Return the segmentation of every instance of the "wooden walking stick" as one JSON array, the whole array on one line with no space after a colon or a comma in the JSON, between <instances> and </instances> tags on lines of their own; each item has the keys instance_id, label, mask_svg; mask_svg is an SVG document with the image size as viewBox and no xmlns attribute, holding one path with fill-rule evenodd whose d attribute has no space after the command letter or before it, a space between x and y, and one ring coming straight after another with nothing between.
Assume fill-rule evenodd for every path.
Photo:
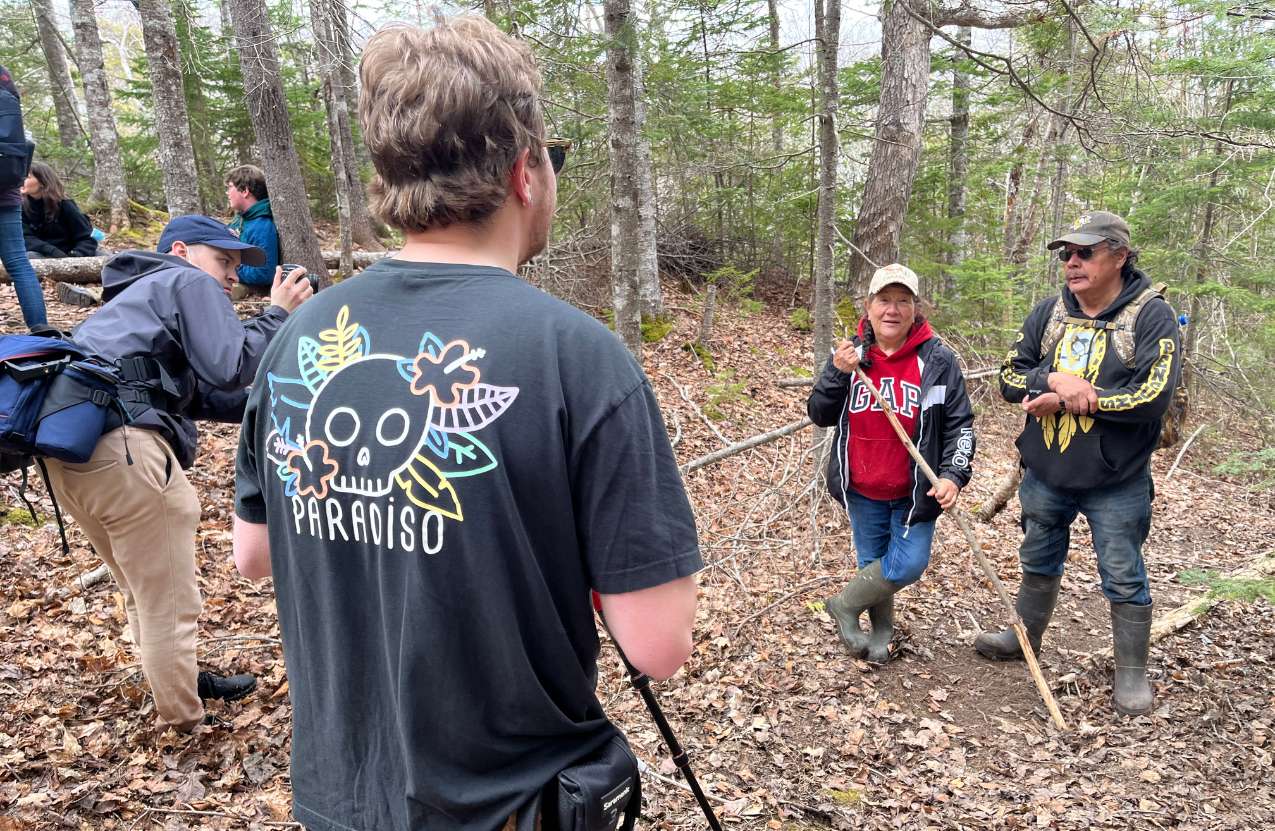
<instances>
[{"instance_id":1,"label":"wooden walking stick","mask_svg":"<svg viewBox=\"0 0 1275 831\"><path fill-rule=\"evenodd\" d=\"M1044 678L1030 643L1023 623L1002 582L982 551L981 545L967 518L960 509L954 507L946 512L955 519L973 550L975 557L985 576L992 585L1010 616L1011 623L1034 681L1053 721L1060 730L1067 730L1067 725ZM898 420L891 406L883 399L875 385L860 368L856 367L855 374L866 386L913 459L934 487L938 486L939 478L922 456Z\"/></svg>"}]
</instances>

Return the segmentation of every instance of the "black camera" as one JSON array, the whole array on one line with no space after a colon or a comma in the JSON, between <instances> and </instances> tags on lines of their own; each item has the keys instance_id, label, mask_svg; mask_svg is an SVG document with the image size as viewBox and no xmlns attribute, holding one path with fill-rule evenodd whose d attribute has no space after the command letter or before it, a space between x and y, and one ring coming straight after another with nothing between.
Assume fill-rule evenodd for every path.
<instances>
[{"instance_id":1,"label":"black camera","mask_svg":"<svg viewBox=\"0 0 1275 831\"><path fill-rule=\"evenodd\" d=\"M320 280L319 276L315 274L307 273L306 277L310 283L313 292L317 293L320 289ZM291 263L285 263L281 266L285 279L293 270L304 267L299 264Z\"/></svg>"}]
</instances>

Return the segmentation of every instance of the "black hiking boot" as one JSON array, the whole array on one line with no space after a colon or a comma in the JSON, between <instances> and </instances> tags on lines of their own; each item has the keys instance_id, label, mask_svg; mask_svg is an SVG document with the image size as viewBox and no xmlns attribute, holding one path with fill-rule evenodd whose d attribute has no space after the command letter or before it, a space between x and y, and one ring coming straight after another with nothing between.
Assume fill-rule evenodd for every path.
<instances>
[{"instance_id":1,"label":"black hiking boot","mask_svg":"<svg viewBox=\"0 0 1275 831\"><path fill-rule=\"evenodd\" d=\"M1055 577L1045 576L1024 572L1015 607L1024 624L1033 653L1039 654L1044 633L1049 623L1058 598L1061 576ZM985 632L978 635L975 642L975 649L985 657L998 660L1016 660L1023 659L1022 649L1012 626L996 633Z\"/></svg>"},{"instance_id":2,"label":"black hiking boot","mask_svg":"<svg viewBox=\"0 0 1275 831\"><path fill-rule=\"evenodd\" d=\"M1140 605L1111 603L1111 610L1115 672L1113 683L1113 706L1119 712L1126 715L1141 715L1150 711L1153 701L1153 692L1146 675L1152 614L1152 604Z\"/></svg>"},{"instance_id":3,"label":"black hiking boot","mask_svg":"<svg viewBox=\"0 0 1275 831\"><path fill-rule=\"evenodd\" d=\"M899 587L884 578L880 560L876 560L860 570L842 592L826 601L825 607L837 623L839 638L854 657L862 657L869 651L871 641L868 634L862 631L859 620L863 612L892 597ZM890 619L890 631L892 635L892 613ZM889 637L887 633L885 643L888 647Z\"/></svg>"},{"instance_id":4,"label":"black hiking boot","mask_svg":"<svg viewBox=\"0 0 1275 831\"><path fill-rule=\"evenodd\" d=\"M257 682L255 676L248 674L238 674L230 676L221 676L205 671L200 671L197 677L197 690L199 698L203 700L214 699L221 699L227 701L234 701L242 698L254 690Z\"/></svg>"},{"instance_id":5,"label":"black hiking boot","mask_svg":"<svg viewBox=\"0 0 1275 831\"><path fill-rule=\"evenodd\" d=\"M58 301L64 304L79 307L86 307L95 306L101 303L100 293L90 289L64 282L57 282L55 293Z\"/></svg>"}]
</instances>

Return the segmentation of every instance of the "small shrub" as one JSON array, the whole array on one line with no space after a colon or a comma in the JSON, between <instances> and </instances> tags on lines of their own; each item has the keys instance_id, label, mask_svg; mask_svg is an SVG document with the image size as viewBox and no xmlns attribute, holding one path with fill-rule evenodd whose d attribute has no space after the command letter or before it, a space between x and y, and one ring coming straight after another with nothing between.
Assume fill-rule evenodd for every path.
<instances>
[{"instance_id":1,"label":"small shrub","mask_svg":"<svg viewBox=\"0 0 1275 831\"><path fill-rule=\"evenodd\" d=\"M813 322L811 314L809 310L803 307L793 309L789 316L789 322L791 327L795 330L801 332L808 332L812 330Z\"/></svg>"},{"instance_id":2,"label":"small shrub","mask_svg":"<svg viewBox=\"0 0 1275 831\"><path fill-rule=\"evenodd\" d=\"M1226 460L1215 466L1213 472L1244 477L1253 483L1247 486L1250 491L1265 490L1275 484L1275 447L1266 447L1255 452L1239 451L1230 454Z\"/></svg>"},{"instance_id":3,"label":"small shrub","mask_svg":"<svg viewBox=\"0 0 1275 831\"><path fill-rule=\"evenodd\" d=\"M726 416L720 407L734 402L746 400L752 401L746 392L747 382L735 380L736 375L734 370L726 369L715 376L715 383L709 385L706 389L708 404L704 409L706 415L713 420L723 420Z\"/></svg>"},{"instance_id":4,"label":"small shrub","mask_svg":"<svg viewBox=\"0 0 1275 831\"><path fill-rule=\"evenodd\" d=\"M759 313L764 310L764 303L760 301L749 298L744 298L740 300L740 311L746 317L750 317L755 314Z\"/></svg>"}]
</instances>

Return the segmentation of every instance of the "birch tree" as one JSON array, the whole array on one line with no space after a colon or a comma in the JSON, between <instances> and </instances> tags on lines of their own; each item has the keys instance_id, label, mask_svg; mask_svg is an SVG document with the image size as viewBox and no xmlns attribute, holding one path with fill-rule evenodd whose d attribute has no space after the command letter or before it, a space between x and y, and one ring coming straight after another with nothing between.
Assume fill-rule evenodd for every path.
<instances>
[{"instance_id":1,"label":"birch tree","mask_svg":"<svg viewBox=\"0 0 1275 831\"><path fill-rule=\"evenodd\" d=\"M201 212L195 158L192 143L175 27L170 3L166 0L136 0L142 23L143 37L152 89L158 139L158 153L168 211L171 216Z\"/></svg>"},{"instance_id":2,"label":"birch tree","mask_svg":"<svg viewBox=\"0 0 1275 831\"><path fill-rule=\"evenodd\" d=\"M816 61L819 92L818 120L819 178L814 279L813 341L815 378L819 377L829 356L833 342L833 252L836 212L836 174L838 154L836 115L838 104L837 64L840 24L840 0L815 0Z\"/></svg>"},{"instance_id":3,"label":"birch tree","mask_svg":"<svg viewBox=\"0 0 1275 831\"><path fill-rule=\"evenodd\" d=\"M94 177L91 201L110 205L112 233L130 227L127 188L102 52L102 45L92 0L70 0L70 12L88 119L90 145L94 163Z\"/></svg>"},{"instance_id":4,"label":"birch tree","mask_svg":"<svg viewBox=\"0 0 1275 831\"><path fill-rule=\"evenodd\" d=\"M267 182L282 253L288 261L298 263L326 281L327 273L316 234L292 133L274 40L264 0L228 0L239 56L251 121Z\"/></svg>"}]
</instances>

